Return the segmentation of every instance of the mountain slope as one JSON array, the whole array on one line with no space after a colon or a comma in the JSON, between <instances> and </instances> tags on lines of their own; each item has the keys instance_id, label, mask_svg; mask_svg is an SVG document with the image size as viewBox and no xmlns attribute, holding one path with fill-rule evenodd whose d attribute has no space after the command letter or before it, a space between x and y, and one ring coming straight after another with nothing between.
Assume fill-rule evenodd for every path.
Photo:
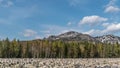
<instances>
[{"instance_id":1,"label":"mountain slope","mask_svg":"<svg viewBox=\"0 0 120 68\"><path fill-rule=\"evenodd\" d=\"M95 41L97 40L93 37L89 35L80 33L74 31L70 31L56 36L50 36L47 38L45 39L50 40L59 40L72 41Z\"/></svg>"},{"instance_id":2,"label":"mountain slope","mask_svg":"<svg viewBox=\"0 0 120 68\"><path fill-rule=\"evenodd\" d=\"M104 36L95 37L96 39L97 40L103 43L108 43L112 44L119 43L120 45L120 37L112 35L102 35Z\"/></svg>"},{"instance_id":3,"label":"mountain slope","mask_svg":"<svg viewBox=\"0 0 120 68\"><path fill-rule=\"evenodd\" d=\"M72 31L68 31L70 32L63 33L59 35L53 36L55 35L50 36L47 38L44 39L49 40L57 40L70 41L88 41L97 42L108 43L112 44L119 43L120 45L120 37L112 35L106 35L95 37L93 37L87 34L83 34L78 32Z\"/></svg>"}]
</instances>

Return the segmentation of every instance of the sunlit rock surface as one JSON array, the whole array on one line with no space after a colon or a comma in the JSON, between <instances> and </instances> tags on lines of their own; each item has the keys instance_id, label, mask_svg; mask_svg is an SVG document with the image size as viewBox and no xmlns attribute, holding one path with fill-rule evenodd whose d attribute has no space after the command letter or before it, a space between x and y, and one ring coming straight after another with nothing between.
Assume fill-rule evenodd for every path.
<instances>
[{"instance_id":1,"label":"sunlit rock surface","mask_svg":"<svg viewBox=\"0 0 120 68\"><path fill-rule=\"evenodd\" d=\"M108 58L102 59L25 59L27 58L21 59L2 59L1 57L0 62L0 68L120 68L120 59L118 58L112 58L106 59Z\"/></svg>"}]
</instances>

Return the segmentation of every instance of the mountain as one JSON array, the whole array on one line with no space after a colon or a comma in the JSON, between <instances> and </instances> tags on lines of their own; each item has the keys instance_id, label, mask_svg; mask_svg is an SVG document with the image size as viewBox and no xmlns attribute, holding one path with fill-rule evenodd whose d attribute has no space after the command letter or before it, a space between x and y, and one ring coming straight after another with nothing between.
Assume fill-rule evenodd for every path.
<instances>
[{"instance_id":1,"label":"mountain","mask_svg":"<svg viewBox=\"0 0 120 68\"><path fill-rule=\"evenodd\" d=\"M103 43L108 43L112 44L119 43L120 45L120 37L112 35L102 35L104 36L95 37L96 39L97 40Z\"/></svg>"},{"instance_id":2,"label":"mountain","mask_svg":"<svg viewBox=\"0 0 120 68\"><path fill-rule=\"evenodd\" d=\"M120 45L120 37L112 35L106 35L95 37L93 37L87 34L83 34L78 32L72 31L68 31L70 32L63 33L59 35L54 36L56 35L48 36L50 37L44 39L48 40L57 40L70 41L88 41L97 42L108 43L112 44L119 43Z\"/></svg>"},{"instance_id":3,"label":"mountain","mask_svg":"<svg viewBox=\"0 0 120 68\"><path fill-rule=\"evenodd\" d=\"M47 38L45 39L50 40L59 40L72 41L95 41L97 40L93 37L89 35L80 33L74 31L70 31L56 36L50 36Z\"/></svg>"}]
</instances>

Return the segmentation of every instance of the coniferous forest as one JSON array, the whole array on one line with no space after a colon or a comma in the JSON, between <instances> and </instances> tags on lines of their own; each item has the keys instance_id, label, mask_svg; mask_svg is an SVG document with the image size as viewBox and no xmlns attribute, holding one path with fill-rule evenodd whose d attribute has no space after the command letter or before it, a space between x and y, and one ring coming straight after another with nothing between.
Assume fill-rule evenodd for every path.
<instances>
[{"instance_id":1,"label":"coniferous forest","mask_svg":"<svg viewBox=\"0 0 120 68\"><path fill-rule=\"evenodd\" d=\"M41 40L24 41L20 41L15 39L11 41L7 38L7 39L0 41L0 58L116 58L120 57L120 45L118 43L114 44L107 44L99 43L95 43L84 41L79 42L75 41L63 41L59 40L55 41Z\"/></svg>"}]
</instances>

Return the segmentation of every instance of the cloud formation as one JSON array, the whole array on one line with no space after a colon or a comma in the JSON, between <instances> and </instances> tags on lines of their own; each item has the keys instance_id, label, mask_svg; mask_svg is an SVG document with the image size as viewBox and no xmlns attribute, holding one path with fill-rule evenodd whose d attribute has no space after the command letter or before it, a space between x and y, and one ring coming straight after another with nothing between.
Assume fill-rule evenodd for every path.
<instances>
[{"instance_id":1,"label":"cloud formation","mask_svg":"<svg viewBox=\"0 0 120 68\"><path fill-rule=\"evenodd\" d=\"M117 6L115 3L117 0L110 0L110 1L106 6L104 12L109 13L113 13L120 12L120 8L118 7Z\"/></svg>"},{"instance_id":2,"label":"cloud formation","mask_svg":"<svg viewBox=\"0 0 120 68\"><path fill-rule=\"evenodd\" d=\"M104 22L108 20L107 18L102 17L95 15L91 15L93 16L86 16L82 18L84 19L80 20L79 24L94 24Z\"/></svg>"},{"instance_id":3,"label":"cloud formation","mask_svg":"<svg viewBox=\"0 0 120 68\"><path fill-rule=\"evenodd\" d=\"M113 6L108 6L105 10L106 13L110 13L109 12L111 13L118 12L120 11L120 8Z\"/></svg>"},{"instance_id":4,"label":"cloud formation","mask_svg":"<svg viewBox=\"0 0 120 68\"><path fill-rule=\"evenodd\" d=\"M69 26L73 24L72 22L68 22L67 25Z\"/></svg>"},{"instance_id":5,"label":"cloud formation","mask_svg":"<svg viewBox=\"0 0 120 68\"><path fill-rule=\"evenodd\" d=\"M112 24L108 26L105 30L102 31L106 33L108 32L109 33L115 33L119 31L120 31L120 23L112 23Z\"/></svg>"},{"instance_id":6,"label":"cloud formation","mask_svg":"<svg viewBox=\"0 0 120 68\"><path fill-rule=\"evenodd\" d=\"M24 37L29 37L34 36L38 33L35 31L30 29L26 29L26 31L25 29L23 33L22 33Z\"/></svg>"},{"instance_id":7,"label":"cloud formation","mask_svg":"<svg viewBox=\"0 0 120 68\"><path fill-rule=\"evenodd\" d=\"M75 5L79 4L79 0L69 0L70 2L71 7L72 6L77 6Z\"/></svg>"},{"instance_id":8,"label":"cloud formation","mask_svg":"<svg viewBox=\"0 0 120 68\"><path fill-rule=\"evenodd\" d=\"M99 30L92 29L86 32L82 32L85 34L94 35L94 36L100 34L100 30Z\"/></svg>"},{"instance_id":9,"label":"cloud formation","mask_svg":"<svg viewBox=\"0 0 120 68\"><path fill-rule=\"evenodd\" d=\"M0 0L0 7L10 7L14 5L15 4L11 1L13 0Z\"/></svg>"},{"instance_id":10,"label":"cloud formation","mask_svg":"<svg viewBox=\"0 0 120 68\"><path fill-rule=\"evenodd\" d=\"M105 27L109 26L111 24L109 23L103 23L102 26Z\"/></svg>"},{"instance_id":11,"label":"cloud formation","mask_svg":"<svg viewBox=\"0 0 120 68\"><path fill-rule=\"evenodd\" d=\"M95 35L93 36L97 35L110 34L114 34L119 32L120 30L120 23L113 23L108 25L107 25L105 29L101 30L96 30L98 29L94 30L96 29L92 29L86 32L82 32L86 34Z\"/></svg>"},{"instance_id":12,"label":"cloud formation","mask_svg":"<svg viewBox=\"0 0 120 68\"><path fill-rule=\"evenodd\" d=\"M86 4L88 1L82 0L68 0L68 4L69 2L70 6L74 6L74 7Z\"/></svg>"}]
</instances>

